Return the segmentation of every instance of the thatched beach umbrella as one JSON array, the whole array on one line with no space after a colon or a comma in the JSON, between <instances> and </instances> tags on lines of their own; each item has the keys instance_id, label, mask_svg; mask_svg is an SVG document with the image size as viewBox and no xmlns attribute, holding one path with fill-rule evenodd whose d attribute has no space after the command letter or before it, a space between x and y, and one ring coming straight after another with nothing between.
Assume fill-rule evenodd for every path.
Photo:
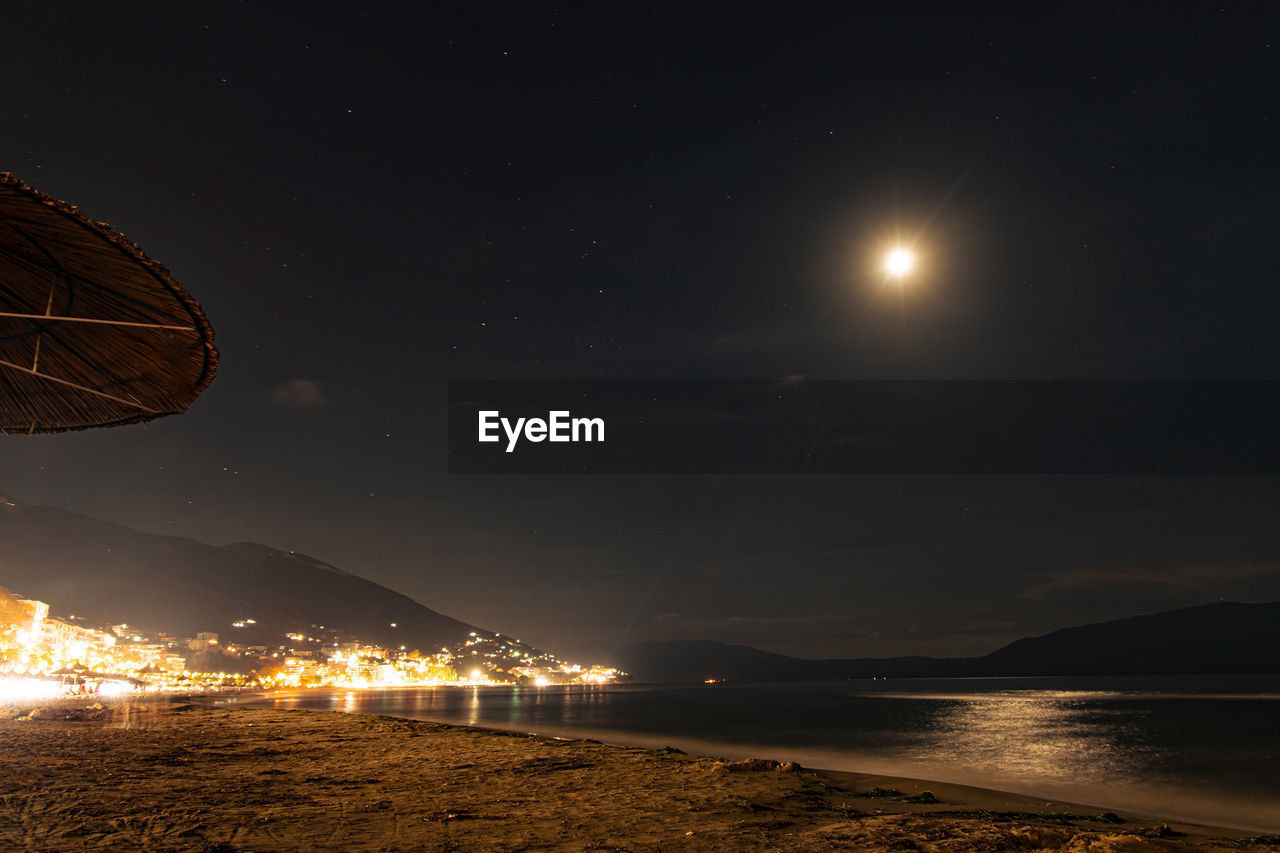
<instances>
[{"instance_id":1,"label":"thatched beach umbrella","mask_svg":"<svg viewBox=\"0 0 1280 853\"><path fill-rule=\"evenodd\" d=\"M164 267L106 224L88 218L72 206L50 198L7 173L0 173L0 431L12 433L52 432L139 422L183 412L214 378L218 356L210 326L200 307Z\"/></svg>"}]
</instances>

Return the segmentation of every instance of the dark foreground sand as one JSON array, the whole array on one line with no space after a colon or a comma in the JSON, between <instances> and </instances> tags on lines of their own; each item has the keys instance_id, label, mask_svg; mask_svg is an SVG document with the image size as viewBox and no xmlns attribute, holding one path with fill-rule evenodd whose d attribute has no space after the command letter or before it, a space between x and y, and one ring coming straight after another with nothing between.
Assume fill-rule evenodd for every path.
<instances>
[{"instance_id":1,"label":"dark foreground sand","mask_svg":"<svg viewBox=\"0 0 1280 853\"><path fill-rule=\"evenodd\" d=\"M1069 807L981 789L845 774L776 769L769 761L742 762L381 717L299 711L211 709L162 703L90 709L82 705L47 708L32 719L0 718L0 851L295 851L538 850L1027 850L1111 851L1264 849L1280 844L1280 837L1241 839L1222 831L1122 817L1123 824L1097 820L1099 810ZM936 805L900 802L927 789L938 797ZM877 787L900 790L901 796L866 796Z\"/></svg>"}]
</instances>

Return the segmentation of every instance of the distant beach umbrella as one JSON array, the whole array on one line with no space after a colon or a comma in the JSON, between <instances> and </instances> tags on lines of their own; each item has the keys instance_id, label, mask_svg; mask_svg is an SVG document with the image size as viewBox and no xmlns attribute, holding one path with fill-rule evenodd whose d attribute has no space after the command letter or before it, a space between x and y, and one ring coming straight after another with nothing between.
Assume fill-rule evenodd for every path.
<instances>
[{"instance_id":1,"label":"distant beach umbrella","mask_svg":"<svg viewBox=\"0 0 1280 853\"><path fill-rule=\"evenodd\" d=\"M200 307L164 267L107 224L90 219L74 207L45 195L7 173L0 172L0 431L8 433L42 433L135 423L183 412L213 379L218 359L211 327Z\"/></svg>"}]
</instances>

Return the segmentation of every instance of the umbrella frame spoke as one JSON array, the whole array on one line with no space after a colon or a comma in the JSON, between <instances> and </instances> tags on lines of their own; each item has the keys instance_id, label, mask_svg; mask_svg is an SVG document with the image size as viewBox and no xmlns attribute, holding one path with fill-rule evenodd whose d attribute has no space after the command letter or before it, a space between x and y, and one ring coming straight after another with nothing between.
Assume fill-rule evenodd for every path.
<instances>
[{"instance_id":1,"label":"umbrella frame spoke","mask_svg":"<svg viewBox=\"0 0 1280 853\"><path fill-rule=\"evenodd\" d=\"M6 367L48 381L65 386L132 407L144 412L152 414L160 414L157 410L144 406L136 401L120 397L77 383L42 373L35 369L22 366L8 361L0 360L0 367Z\"/></svg>"},{"instance_id":2,"label":"umbrella frame spoke","mask_svg":"<svg viewBox=\"0 0 1280 853\"><path fill-rule=\"evenodd\" d=\"M105 319L35 314L29 314L6 312L0 312L0 318L26 319L36 321L65 322L81 323L128 327L195 332L200 332L196 327L183 325L172 325Z\"/></svg>"}]
</instances>

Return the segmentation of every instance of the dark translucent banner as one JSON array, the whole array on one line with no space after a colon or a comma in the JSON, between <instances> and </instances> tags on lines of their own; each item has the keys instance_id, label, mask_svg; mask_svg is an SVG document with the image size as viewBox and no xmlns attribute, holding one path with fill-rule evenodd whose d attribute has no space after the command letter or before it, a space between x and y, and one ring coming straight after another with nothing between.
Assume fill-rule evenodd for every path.
<instances>
[{"instance_id":1,"label":"dark translucent banner","mask_svg":"<svg viewBox=\"0 0 1280 853\"><path fill-rule=\"evenodd\" d=\"M450 381L449 386L449 469L451 473L768 474L788 473L1011 474L1280 474L1280 383L1268 381L1126 381L1104 382L956 381L785 381Z\"/></svg>"}]
</instances>

